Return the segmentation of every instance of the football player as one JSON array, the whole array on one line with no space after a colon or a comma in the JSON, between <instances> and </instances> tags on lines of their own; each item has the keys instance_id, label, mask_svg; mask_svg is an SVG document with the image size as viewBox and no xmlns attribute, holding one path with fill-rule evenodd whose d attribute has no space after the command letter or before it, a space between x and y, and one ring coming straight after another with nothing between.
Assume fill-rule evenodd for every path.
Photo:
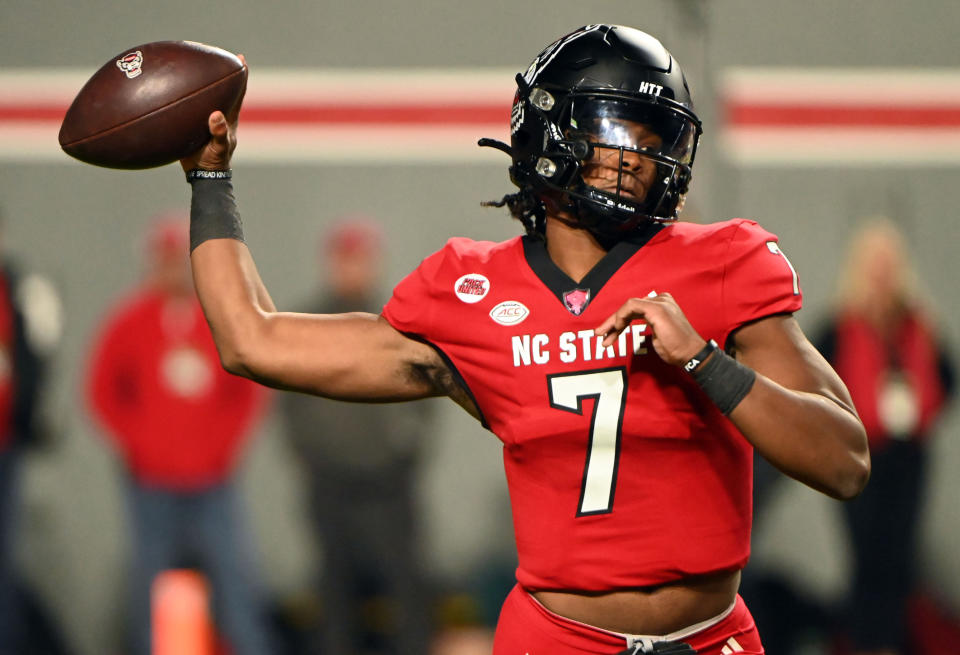
<instances>
[{"instance_id":1,"label":"football player","mask_svg":"<svg viewBox=\"0 0 960 655\"><path fill-rule=\"evenodd\" d=\"M227 370L268 384L350 401L397 401L446 394L502 440L518 553L517 585L505 601L496 631L495 655L572 655L580 653L763 653L754 622L736 591L750 551L752 449L795 478L837 499L852 498L870 475L865 433L842 382L804 336L792 314L802 307L797 276L774 236L749 219L701 225L677 222L702 129L678 62L654 37L629 27L590 24L550 44L517 79L509 144L480 140L509 154L516 192L499 200L524 224L526 234L498 244L454 237L401 282L381 314L309 315L276 312L243 240L228 173L237 116L210 115L211 141L182 164L193 187L191 247L195 284Z\"/></svg>"}]
</instances>

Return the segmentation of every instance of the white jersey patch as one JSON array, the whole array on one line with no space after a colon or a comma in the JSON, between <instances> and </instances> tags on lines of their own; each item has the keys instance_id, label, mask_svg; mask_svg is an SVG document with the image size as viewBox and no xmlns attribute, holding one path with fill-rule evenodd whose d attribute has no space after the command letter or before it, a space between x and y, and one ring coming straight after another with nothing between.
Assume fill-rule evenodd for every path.
<instances>
[{"instance_id":1,"label":"white jersey patch","mask_svg":"<svg viewBox=\"0 0 960 655\"><path fill-rule=\"evenodd\" d=\"M455 282L454 289L456 296L462 301L469 304L477 303L486 296L490 289L490 282L486 277L480 274L473 273L462 276Z\"/></svg>"},{"instance_id":2,"label":"white jersey patch","mask_svg":"<svg viewBox=\"0 0 960 655\"><path fill-rule=\"evenodd\" d=\"M508 326L519 324L526 319L530 312L526 306L517 301L504 301L495 306L489 314L492 320L501 325Z\"/></svg>"}]
</instances>

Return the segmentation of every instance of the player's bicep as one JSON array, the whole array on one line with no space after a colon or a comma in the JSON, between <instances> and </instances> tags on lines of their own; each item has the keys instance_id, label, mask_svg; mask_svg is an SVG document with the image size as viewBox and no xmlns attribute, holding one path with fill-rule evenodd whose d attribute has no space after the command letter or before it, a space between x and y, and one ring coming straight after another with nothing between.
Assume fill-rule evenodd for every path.
<instances>
[{"instance_id":1,"label":"player's bicep","mask_svg":"<svg viewBox=\"0 0 960 655\"><path fill-rule=\"evenodd\" d=\"M257 344L245 363L249 377L273 387L298 390L322 396L346 400L386 401L403 400L450 394L441 384L446 365L431 347L401 334L380 316L363 313L320 315L279 312L266 315Z\"/></svg>"},{"instance_id":2,"label":"player's bicep","mask_svg":"<svg viewBox=\"0 0 960 655\"><path fill-rule=\"evenodd\" d=\"M776 314L739 327L731 336L732 353L737 359L757 372L786 388L797 391L814 393L827 397L853 413L853 404L845 385L831 366L808 340L794 317L789 314Z\"/></svg>"}]
</instances>

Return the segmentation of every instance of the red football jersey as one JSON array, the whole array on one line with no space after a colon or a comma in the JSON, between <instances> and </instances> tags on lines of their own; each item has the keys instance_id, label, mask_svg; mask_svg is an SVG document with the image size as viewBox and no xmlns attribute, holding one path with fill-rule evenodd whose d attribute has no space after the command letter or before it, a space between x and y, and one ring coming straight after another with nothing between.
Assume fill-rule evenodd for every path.
<instances>
[{"instance_id":1,"label":"red football jersey","mask_svg":"<svg viewBox=\"0 0 960 655\"><path fill-rule=\"evenodd\" d=\"M649 330L641 320L633 323L612 347L604 348L592 330L631 297L645 297L651 292L670 292L700 335L724 345L732 330L759 317L799 310L802 297L793 268L777 247L777 238L751 221L737 220L711 225L688 224L652 225L634 240L617 244L581 282L574 282L552 262L542 241L521 236L499 244L456 238L426 260L397 286L382 315L398 330L426 340L444 355L476 402L485 424L502 440L519 558L518 580L525 588L597 591L655 585L691 575L742 568L748 558L751 521L752 447L681 368L663 363L648 342Z\"/></svg>"}]
</instances>

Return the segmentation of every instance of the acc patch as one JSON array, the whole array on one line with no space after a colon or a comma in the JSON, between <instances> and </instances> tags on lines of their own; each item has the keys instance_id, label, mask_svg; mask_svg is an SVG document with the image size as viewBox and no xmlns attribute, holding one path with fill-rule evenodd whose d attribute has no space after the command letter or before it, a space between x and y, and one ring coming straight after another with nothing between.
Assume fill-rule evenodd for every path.
<instances>
[{"instance_id":1,"label":"acc patch","mask_svg":"<svg viewBox=\"0 0 960 655\"><path fill-rule=\"evenodd\" d=\"M492 320L499 324L506 326L511 326L521 323L530 313L529 309L524 305L517 301L504 301L495 306L489 314Z\"/></svg>"},{"instance_id":2,"label":"acc patch","mask_svg":"<svg viewBox=\"0 0 960 655\"><path fill-rule=\"evenodd\" d=\"M490 284L488 279L484 275L474 273L462 276L455 282L454 289L456 296L462 301L469 304L477 303L485 297L490 289Z\"/></svg>"}]
</instances>

